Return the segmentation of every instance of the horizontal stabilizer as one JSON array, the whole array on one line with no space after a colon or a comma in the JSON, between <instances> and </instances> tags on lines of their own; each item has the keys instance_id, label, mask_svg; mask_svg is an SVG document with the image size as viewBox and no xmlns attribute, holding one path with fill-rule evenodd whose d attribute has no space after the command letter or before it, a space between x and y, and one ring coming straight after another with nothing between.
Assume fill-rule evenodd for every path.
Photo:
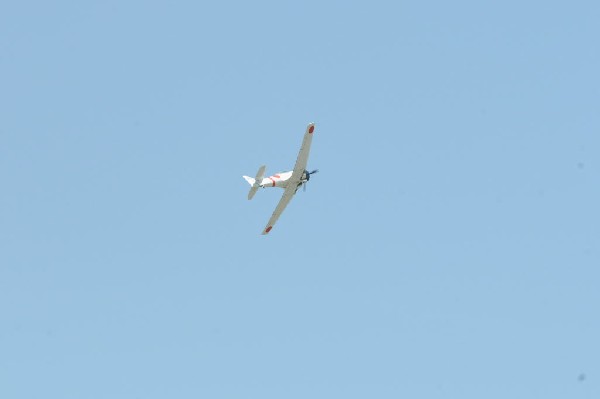
<instances>
[{"instance_id":1,"label":"horizontal stabilizer","mask_svg":"<svg viewBox=\"0 0 600 399\"><path fill-rule=\"evenodd\" d=\"M256 193L259 187L259 186L263 179L266 166L262 165L257 172L256 177L255 179L245 176L243 176L246 181L252 185L248 194L248 200L252 199Z\"/></svg>"}]
</instances>

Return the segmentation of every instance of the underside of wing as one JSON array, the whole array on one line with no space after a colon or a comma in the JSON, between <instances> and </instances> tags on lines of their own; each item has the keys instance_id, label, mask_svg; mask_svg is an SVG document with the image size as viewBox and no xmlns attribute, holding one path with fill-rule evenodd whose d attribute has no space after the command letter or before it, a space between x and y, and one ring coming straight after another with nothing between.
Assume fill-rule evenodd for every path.
<instances>
[{"instance_id":1,"label":"underside of wing","mask_svg":"<svg viewBox=\"0 0 600 399\"><path fill-rule=\"evenodd\" d=\"M306 168L309 156L315 124L311 122L307 127L305 132L300 150L293 170L293 174L290 180L299 182Z\"/></svg>"},{"instance_id":2,"label":"underside of wing","mask_svg":"<svg viewBox=\"0 0 600 399\"><path fill-rule=\"evenodd\" d=\"M296 191L296 185L289 185L285 190L267 225L261 234L265 235L269 233L290 201L294 195Z\"/></svg>"}]
</instances>

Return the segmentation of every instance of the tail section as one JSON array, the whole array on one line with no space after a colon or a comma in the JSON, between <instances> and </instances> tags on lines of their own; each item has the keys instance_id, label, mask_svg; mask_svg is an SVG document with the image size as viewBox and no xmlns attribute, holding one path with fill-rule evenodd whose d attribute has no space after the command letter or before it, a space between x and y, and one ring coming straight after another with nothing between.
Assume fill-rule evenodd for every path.
<instances>
[{"instance_id":1,"label":"tail section","mask_svg":"<svg viewBox=\"0 0 600 399\"><path fill-rule=\"evenodd\" d=\"M251 177L247 176L243 176L243 178L251 185L249 186L253 186L255 182L255 179Z\"/></svg>"},{"instance_id":2,"label":"tail section","mask_svg":"<svg viewBox=\"0 0 600 399\"><path fill-rule=\"evenodd\" d=\"M257 178L252 178L248 176L243 176L244 179L249 183L251 187L249 192L248 195L248 200L251 200L253 198L257 191L260 186L260 182L262 182L264 175L264 174L266 167L265 165L262 165L257 172L256 177Z\"/></svg>"}]
</instances>

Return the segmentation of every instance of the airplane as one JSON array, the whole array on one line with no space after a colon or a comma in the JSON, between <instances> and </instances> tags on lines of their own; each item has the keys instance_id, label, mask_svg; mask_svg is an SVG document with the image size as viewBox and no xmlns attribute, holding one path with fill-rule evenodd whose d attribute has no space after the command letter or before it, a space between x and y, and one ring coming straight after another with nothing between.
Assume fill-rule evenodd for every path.
<instances>
[{"instance_id":1,"label":"airplane","mask_svg":"<svg viewBox=\"0 0 600 399\"><path fill-rule=\"evenodd\" d=\"M306 129L300 150L293 170L275 174L268 177L264 177L266 166L262 165L258 170L255 178L244 176L243 177L251 186L248 196L248 200L252 199L259 188L274 187L279 187L284 189L284 193L262 233L263 236L269 233L292 198L295 194L301 185L304 191L311 175L318 172L318 169L309 172L306 168L315 125L314 123L310 123Z\"/></svg>"}]
</instances>

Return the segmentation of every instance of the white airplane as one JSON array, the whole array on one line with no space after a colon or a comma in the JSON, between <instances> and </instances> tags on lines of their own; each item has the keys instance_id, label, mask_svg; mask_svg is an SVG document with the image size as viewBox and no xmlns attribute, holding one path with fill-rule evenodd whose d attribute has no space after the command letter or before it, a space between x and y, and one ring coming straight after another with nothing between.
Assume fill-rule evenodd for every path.
<instances>
[{"instance_id":1,"label":"white airplane","mask_svg":"<svg viewBox=\"0 0 600 399\"><path fill-rule=\"evenodd\" d=\"M251 186L248 196L248 200L252 199L259 188L272 187L281 187L285 190L281 199L262 233L264 235L269 233L290 201L301 185L306 189L305 185L310 179L310 175L318 172L318 170L308 171L306 167L309 155L315 124L312 123L307 126L299 153L293 170L279 173L273 175L268 177L264 177L266 166L264 165L258 169L255 179L245 175L243 177Z\"/></svg>"}]
</instances>

